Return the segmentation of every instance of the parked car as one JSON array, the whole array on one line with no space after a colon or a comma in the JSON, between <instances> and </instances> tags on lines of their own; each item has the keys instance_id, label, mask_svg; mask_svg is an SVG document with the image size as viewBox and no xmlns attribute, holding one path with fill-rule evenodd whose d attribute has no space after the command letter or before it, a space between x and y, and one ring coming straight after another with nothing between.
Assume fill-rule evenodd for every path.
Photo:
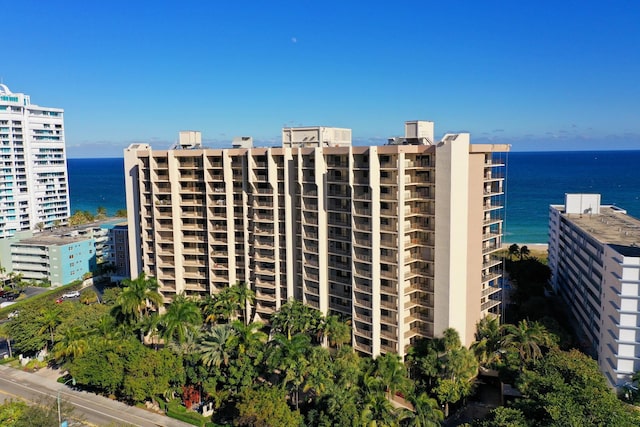
<instances>
[{"instance_id":1,"label":"parked car","mask_svg":"<svg viewBox=\"0 0 640 427\"><path fill-rule=\"evenodd\" d=\"M80 292L78 291L71 291L63 294L62 297L64 299L72 298L76 298L80 296Z\"/></svg>"},{"instance_id":2,"label":"parked car","mask_svg":"<svg viewBox=\"0 0 640 427\"><path fill-rule=\"evenodd\" d=\"M17 292L5 292L4 297L5 298L10 301L11 301L19 297L20 294Z\"/></svg>"}]
</instances>

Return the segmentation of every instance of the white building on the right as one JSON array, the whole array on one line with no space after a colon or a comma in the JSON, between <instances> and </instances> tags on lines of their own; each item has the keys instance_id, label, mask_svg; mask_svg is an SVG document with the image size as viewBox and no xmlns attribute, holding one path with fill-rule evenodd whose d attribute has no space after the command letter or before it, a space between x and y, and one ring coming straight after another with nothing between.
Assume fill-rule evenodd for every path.
<instances>
[{"instance_id":1,"label":"white building on the right","mask_svg":"<svg viewBox=\"0 0 640 427\"><path fill-rule=\"evenodd\" d=\"M640 368L640 220L628 215L625 210L611 205L600 205L600 194L565 194L565 205L551 205L549 228L549 265L552 274L551 281L554 290L566 303L583 337L589 342L601 369L612 387L619 387L630 381L631 375Z\"/></svg>"}]
</instances>

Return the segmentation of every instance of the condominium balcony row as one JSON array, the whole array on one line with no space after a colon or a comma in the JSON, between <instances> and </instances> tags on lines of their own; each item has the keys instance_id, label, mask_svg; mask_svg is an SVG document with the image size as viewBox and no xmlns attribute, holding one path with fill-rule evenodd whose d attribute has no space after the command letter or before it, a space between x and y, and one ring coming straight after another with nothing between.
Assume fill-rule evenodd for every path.
<instances>
[{"instance_id":1,"label":"condominium balcony row","mask_svg":"<svg viewBox=\"0 0 640 427\"><path fill-rule=\"evenodd\" d=\"M407 122L405 137L390 145L361 147L347 145L346 130L334 128L284 128L283 147L212 149L180 143L181 150L153 150L146 144L134 144L125 151L127 209L129 213L132 274L143 271L156 278L167 302L180 292L200 296L213 294L238 281L247 282L258 295L254 319L268 322L271 315L289 299L297 299L324 312L351 318L354 329L352 344L361 352L374 355L391 350L403 355L415 339L432 336L454 326L467 343L472 339L476 321L488 313L500 314L501 261L494 254L501 247L504 161L499 155L509 146L471 146L468 135L448 135L445 141L434 145L428 122ZM427 136L410 131L415 123L418 129L427 130ZM326 140L333 134L341 136L339 144ZM308 141L320 141L315 147Z\"/></svg>"}]
</instances>

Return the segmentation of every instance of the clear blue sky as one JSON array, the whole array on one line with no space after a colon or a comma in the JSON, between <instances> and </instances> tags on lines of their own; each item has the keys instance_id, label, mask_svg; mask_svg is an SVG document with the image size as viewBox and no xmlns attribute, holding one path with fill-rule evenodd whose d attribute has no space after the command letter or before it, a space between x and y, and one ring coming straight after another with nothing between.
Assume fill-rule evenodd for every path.
<instances>
[{"instance_id":1,"label":"clear blue sky","mask_svg":"<svg viewBox=\"0 0 640 427\"><path fill-rule=\"evenodd\" d=\"M177 1L173 2L0 0L2 15L0 78L12 91L30 94L34 104L65 108L68 157L121 157L123 148L132 142L150 142L154 148L165 148L176 140L179 129L201 130L207 146L227 146L233 136L250 135L261 144L277 144L282 126L319 125L353 128L354 143L380 143L388 137L402 134L404 120L435 120L437 136L454 131L471 131L472 141L512 143L513 150L640 149L640 1L344 1Z\"/></svg>"}]
</instances>

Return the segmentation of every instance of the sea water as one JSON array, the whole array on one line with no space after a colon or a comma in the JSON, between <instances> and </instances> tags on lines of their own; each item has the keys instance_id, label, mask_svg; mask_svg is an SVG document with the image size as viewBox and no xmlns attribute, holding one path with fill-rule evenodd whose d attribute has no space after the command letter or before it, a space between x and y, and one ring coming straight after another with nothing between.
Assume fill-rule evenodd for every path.
<instances>
[{"instance_id":1,"label":"sea water","mask_svg":"<svg viewBox=\"0 0 640 427\"><path fill-rule=\"evenodd\" d=\"M507 155L505 210L505 230L504 242L509 243L548 243L549 204L564 204L564 193L600 193L602 204L613 204L627 210L630 215L640 217L640 151L597 151L547 152L512 152ZM68 159L71 211L86 210L95 213L98 207L105 207L111 216L118 210L126 208L124 178L124 164L122 158L102 158L98 159Z\"/></svg>"}]
</instances>

